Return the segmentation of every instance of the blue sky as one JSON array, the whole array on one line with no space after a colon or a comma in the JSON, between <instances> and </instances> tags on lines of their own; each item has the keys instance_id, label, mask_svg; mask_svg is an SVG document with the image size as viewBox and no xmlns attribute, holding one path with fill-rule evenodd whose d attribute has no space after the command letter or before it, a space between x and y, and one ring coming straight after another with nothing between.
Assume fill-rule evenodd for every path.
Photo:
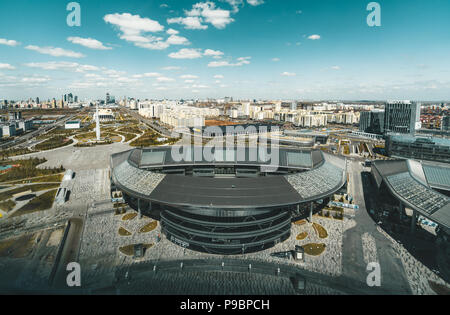
<instances>
[{"instance_id":1,"label":"blue sky","mask_svg":"<svg viewBox=\"0 0 450 315\"><path fill-rule=\"evenodd\" d=\"M232 96L236 98L324 100L328 99L359 100L363 99L382 100L387 99L450 100L450 0L393 0L377 1L381 6L381 27L369 27L366 22L368 0L147 0L111 1L99 0L79 0L81 11L81 26L69 27L66 22L68 1L56 0L0 0L0 99L53 98L71 92L85 99L104 97L106 91L118 97L157 98L198 98Z\"/></svg>"}]
</instances>

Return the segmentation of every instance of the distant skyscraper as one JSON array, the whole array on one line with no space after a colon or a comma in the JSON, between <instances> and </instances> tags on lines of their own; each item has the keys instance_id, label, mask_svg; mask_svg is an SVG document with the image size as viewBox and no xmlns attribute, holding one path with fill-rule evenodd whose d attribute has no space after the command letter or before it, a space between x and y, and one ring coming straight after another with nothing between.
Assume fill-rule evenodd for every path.
<instances>
[{"instance_id":1,"label":"distant skyscraper","mask_svg":"<svg viewBox=\"0 0 450 315\"><path fill-rule=\"evenodd\" d=\"M100 133L100 129L99 114L98 105L96 105L96 137L97 141L100 141L101 134Z\"/></svg>"},{"instance_id":2,"label":"distant skyscraper","mask_svg":"<svg viewBox=\"0 0 450 315\"><path fill-rule=\"evenodd\" d=\"M67 98L67 102L69 103L73 103L73 94L71 93L69 93Z\"/></svg>"},{"instance_id":3,"label":"distant skyscraper","mask_svg":"<svg viewBox=\"0 0 450 315\"><path fill-rule=\"evenodd\" d=\"M421 103L413 103L409 101L395 101L386 103L385 107L384 126L386 133L393 133L414 134L416 129L420 129L420 117Z\"/></svg>"},{"instance_id":4,"label":"distant skyscraper","mask_svg":"<svg viewBox=\"0 0 450 315\"><path fill-rule=\"evenodd\" d=\"M106 98L105 103L108 104L110 103L110 94L108 93L106 93Z\"/></svg>"},{"instance_id":5,"label":"distant skyscraper","mask_svg":"<svg viewBox=\"0 0 450 315\"><path fill-rule=\"evenodd\" d=\"M36 104L40 104L40 102L39 97L36 97Z\"/></svg>"}]
</instances>

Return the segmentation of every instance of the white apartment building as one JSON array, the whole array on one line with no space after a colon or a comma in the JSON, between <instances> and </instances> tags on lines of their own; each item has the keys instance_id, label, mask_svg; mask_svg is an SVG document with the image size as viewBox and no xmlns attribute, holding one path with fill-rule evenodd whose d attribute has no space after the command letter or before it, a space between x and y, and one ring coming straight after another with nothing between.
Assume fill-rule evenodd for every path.
<instances>
[{"instance_id":1,"label":"white apartment building","mask_svg":"<svg viewBox=\"0 0 450 315\"><path fill-rule=\"evenodd\" d=\"M219 109L213 108L199 108L181 105L166 107L163 112L160 116L160 120L164 123L174 127L174 128L187 127L201 127L205 126L205 119L211 117L216 117L220 115Z\"/></svg>"},{"instance_id":2,"label":"white apartment building","mask_svg":"<svg viewBox=\"0 0 450 315\"><path fill-rule=\"evenodd\" d=\"M165 105L161 103L141 102L139 105L139 115L140 115L147 118L160 118L165 109Z\"/></svg>"}]
</instances>

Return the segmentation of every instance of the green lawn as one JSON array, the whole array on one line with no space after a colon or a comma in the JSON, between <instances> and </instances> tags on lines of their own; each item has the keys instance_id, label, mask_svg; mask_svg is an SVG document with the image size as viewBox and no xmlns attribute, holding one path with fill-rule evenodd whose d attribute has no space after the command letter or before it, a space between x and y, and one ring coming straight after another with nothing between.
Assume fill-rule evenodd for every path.
<instances>
[{"instance_id":1,"label":"green lawn","mask_svg":"<svg viewBox=\"0 0 450 315\"><path fill-rule=\"evenodd\" d=\"M63 173L59 174L51 175L39 177L26 179L27 178L20 180L11 182L7 182L7 184L16 184L31 183L35 183L52 182L50 183L56 182L60 183L61 182L64 175Z\"/></svg>"},{"instance_id":2,"label":"green lawn","mask_svg":"<svg viewBox=\"0 0 450 315\"><path fill-rule=\"evenodd\" d=\"M31 200L31 201L15 212L13 214L11 217L15 217L35 212L40 211L46 210L51 208L53 204L57 190L58 189L53 189L38 196Z\"/></svg>"},{"instance_id":3,"label":"green lawn","mask_svg":"<svg viewBox=\"0 0 450 315\"><path fill-rule=\"evenodd\" d=\"M54 183L56 184L37 184L27 185L20 187L15 188L4 192L0 193L0 201L4 201L13 197L13 195L30 190L33 192L57 188L61 185L58 183Z\"/></svg>"},{"instance_id":4,"label":"green lawn","mask_svg":"<svg viewBox=\"0 0 450 315\"><path fill-rule=\"evenodd\" d=\"M8 201L1 202L0 205L0 209L2 209L4 211L8 212L14 208L16 204L15 202L11 200L6 200Z\"/></svg>"}]
</instances>

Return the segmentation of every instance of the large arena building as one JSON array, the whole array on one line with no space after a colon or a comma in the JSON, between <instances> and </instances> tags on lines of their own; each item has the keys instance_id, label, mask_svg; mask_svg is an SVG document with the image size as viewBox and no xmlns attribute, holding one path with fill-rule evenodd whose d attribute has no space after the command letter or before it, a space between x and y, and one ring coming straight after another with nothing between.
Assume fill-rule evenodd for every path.
<instances>
[{"instance_id":1,"label":"large arena building","mask_svg":"<svg viewBox=\"0 0 450 315\"><path fill-rule=\"evenodd\" d=\"M214 161L206 161L203 157L203 148L191 147L185 159L180 162L173 160L172 147L152 147L144 149L135 149L111 155L111 189L121 191L127 203L142 214L160 220L162 231L169 240L181 246L198 251L220 254L239 254L257 251L269 248L287 239L290 235L292 220L307 217L327 203L330 197L346 184L346 160L336 156L327 154L319 150L305 150L280 148L273 152L264 152L247 148L243 151L219 149L212 150ZM276 153L279 167L274 171L267 158ZM203 158L196 160L197 155Z\"/></svg>"}]
</instances>

